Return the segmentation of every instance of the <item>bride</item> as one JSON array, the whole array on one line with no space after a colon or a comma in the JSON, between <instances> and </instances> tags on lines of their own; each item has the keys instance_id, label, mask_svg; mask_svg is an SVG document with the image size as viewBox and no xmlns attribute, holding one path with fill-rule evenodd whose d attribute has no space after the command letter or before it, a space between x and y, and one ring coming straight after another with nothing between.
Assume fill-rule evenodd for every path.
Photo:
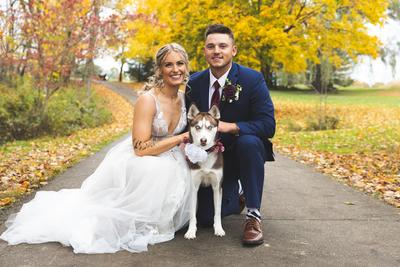
<instances>
[{"instance_id":1,"label":"bride","mask_svg":"<svg viewBox=\"0 0 400 267\"><path fill-rule=\"evenodd\" d=\"M73 247L74 253L111 253L121 250L133 252L147 251L147 245L167 241L174 238L174 233L185 225L189 218L188 200L190 187L190 179L188 167L179 146L188 135L188 132L182 133L186 126L186 113L183 94L178 91L179 87L188 80L188 55L179 44L171 43L160 48L156 55L155 74L146 86L144 94L140 95L135 106L132 133L132 138L128 138L111 149L93 174L87 178L79 189L64 189L57 192L49 191L38 192L33 200L25 204L18 213L10 216L6 223L7 229L0 237L10 244L29 243L59 242L64 245Z\"/></svg>"}]
</instances>

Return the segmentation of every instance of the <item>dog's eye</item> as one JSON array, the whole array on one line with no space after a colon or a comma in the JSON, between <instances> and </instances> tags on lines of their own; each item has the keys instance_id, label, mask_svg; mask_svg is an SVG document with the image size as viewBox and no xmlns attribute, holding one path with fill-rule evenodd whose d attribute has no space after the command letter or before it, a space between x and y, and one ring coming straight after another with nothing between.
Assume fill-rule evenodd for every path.
<instances>
[{"instance_id":1,"label":"dog's eye","mask_svg":"<svg viewBox=\"0 0 400 267\"><path fill-rule=\"evenodd\" d=\"M200 126L196 125L195 128L196 130L200 130L202 128Z\"/></svg>"},{"instance_id":2,"label":"dog's eye","mask_svg":"<svg viewBox=\"0 0 400 267\"><path fill-rule=\"evenodd\" d=\"M212 130L213 127L212 126L208 126L207 128L208 130Z\"/></svg>"}]
</instances>

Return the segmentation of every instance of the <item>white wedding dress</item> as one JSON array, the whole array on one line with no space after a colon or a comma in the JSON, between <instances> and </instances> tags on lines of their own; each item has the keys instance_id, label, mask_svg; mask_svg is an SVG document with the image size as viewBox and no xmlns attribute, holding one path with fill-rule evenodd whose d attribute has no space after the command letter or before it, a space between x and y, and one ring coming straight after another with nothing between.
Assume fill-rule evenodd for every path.
<instances>
[{"instance_id":1,"label":"white wedding dress","mask_svg":"<svg viewBox=\"0 0 400 267\"><path fill-rule=\"evenodd\" d=\"M57 192L51 191L38 191L34 199L24 205L19 212L10 216L6 223L7 229L0 237L10 244L29 243L59 242L66 246L72 246L75 253L111 253L121 250L133 252L147 251L147 245L167 241L174 238L174 233L188 222L189 218L190 174L184 157L180 149L176 147L157 156L135 156L130 137L111 149L93 174L87 178L79 189L64 189ZM157 99L152 93L146 92L154 97L156 104L157 110L152 127L152 135L155 140L160 140L168 136L168 126L164 118ZM186 126L186 112L183 95L179 93L182 103L181 116L178 124L172 134L176 135L184 130Z\"/></svg>"}]
</instances>

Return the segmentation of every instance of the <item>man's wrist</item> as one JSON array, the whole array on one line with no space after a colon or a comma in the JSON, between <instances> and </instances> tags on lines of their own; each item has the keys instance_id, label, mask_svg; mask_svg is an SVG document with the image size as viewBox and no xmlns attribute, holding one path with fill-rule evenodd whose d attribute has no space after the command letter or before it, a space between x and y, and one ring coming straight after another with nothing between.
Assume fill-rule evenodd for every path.
<instances>
[{"instance_id":1,"label":"man's wrist","mask_svg":"<svg viewBox=\"0 0 400 267\"><path fill-rule=\"evenodd\" d=\"M232 132L232 134L236 135L234 136L239 136L240 129L236 123L233 123L233 128L231 132Z\"/></svg>"}]
</instances>

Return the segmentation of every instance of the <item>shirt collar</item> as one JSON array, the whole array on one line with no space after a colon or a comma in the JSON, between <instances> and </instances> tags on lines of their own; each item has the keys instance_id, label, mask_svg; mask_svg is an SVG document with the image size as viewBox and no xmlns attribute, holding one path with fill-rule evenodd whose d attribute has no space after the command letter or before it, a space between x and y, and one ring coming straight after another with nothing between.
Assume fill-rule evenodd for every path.
<instances>
[{"instance_id":1,"label":"shirt collar","mask_svg":"<svg viewBox=\"0 0 400 267\"><path fill-rule=\"evenodd\" d=\"M211 69L209 69L210 77L210 87L212 87L217 79L219 84L220 84L221 88L224 86L228 75L232 67L232 64L231 67L218 79L212 74Z\"/></svg>"}]
</instances>

